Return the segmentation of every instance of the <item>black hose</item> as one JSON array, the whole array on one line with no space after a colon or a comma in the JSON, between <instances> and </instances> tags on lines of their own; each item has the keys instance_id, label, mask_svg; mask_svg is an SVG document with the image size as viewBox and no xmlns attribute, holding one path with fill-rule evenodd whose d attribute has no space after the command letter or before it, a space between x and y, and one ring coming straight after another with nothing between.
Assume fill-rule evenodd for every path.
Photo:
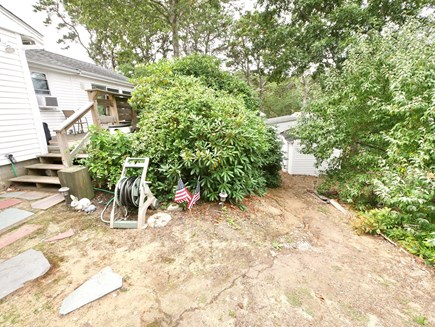
<instances>
[{"instance_id":1,"label":"black hose","mask_svg":"<svg viewBox=\"0 0 435 327\"><path fill-rule=\"evenodd\" d=\"M115 191L115 200L116 204L120 206L135 207L139 207L140 189L140 183L141 177L130 177L128 178L123 178L119 180L116 186Z\"/></svg>"}]
</instances>

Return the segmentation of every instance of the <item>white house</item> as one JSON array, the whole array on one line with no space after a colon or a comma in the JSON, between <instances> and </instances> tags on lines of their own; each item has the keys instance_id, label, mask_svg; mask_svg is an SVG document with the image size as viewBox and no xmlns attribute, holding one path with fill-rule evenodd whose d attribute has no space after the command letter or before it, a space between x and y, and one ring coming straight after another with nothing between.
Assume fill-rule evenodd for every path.
<instances>
[{"instance_id":1,"label":"white house","mask_svg":"<svg viewBox=\"0 0 435 327\"><path fill-rule=\"evenodd\" d=\"M267 119L268 125L274 126L277 132L278 136L283 142L282 151L284 155L283 162L283 170L294 175L305 175L318 176L320 172L318 168L316 168L316 160L314 156L310 154L303 154L301 150L301 145L299 140L294 140L286 137L286 132L290 130L296 126L300 113L298 112L290 115ZM337 156L341 153L337 150L335 150L333 156ZM327 163L324 163L320 168L321 170L326 168Z\"/></svg>"},{"instance_id":2,"label":"white house","mask_svg":"<svg viewBox=\"0 0 435 327\"><path fill-rule=\"evenodd\" d=\"M85 62L54 53L41 49L27 49L25 52L30 73L40 111L41 120L47 123L50 130L51 131L65 120L65 116L61 110L78 109L89 101L86 89L102 89L118 93L123 93L130 94L132 90L132 86L125 77L113 71ZM91 113L85 117L91 122L92 120Z\"/></svg>"},{"instance_id":3,"label":"white house","mask_svg":"<svg viewBox=\"0 0 435 327\"><path fill-rule=\"evenodd\" d=\"M39 155L48 153L48 149L43 127L43 122L47 123L51 132L66 119L62 110L67 109L77 110L84 104L88 102L88 89L104 89L114 93L129 94L132 90L132 86L124 76L104 68L43 50L43 36L29 25L0 5L0 189L7 185L7 179L13 176L9 160L5 155L12 154L17 163L19 174L24 172L24 166L33 160ZM91 123L93 118L88 114L87 118Z\"/></svg>"}]
</instances>

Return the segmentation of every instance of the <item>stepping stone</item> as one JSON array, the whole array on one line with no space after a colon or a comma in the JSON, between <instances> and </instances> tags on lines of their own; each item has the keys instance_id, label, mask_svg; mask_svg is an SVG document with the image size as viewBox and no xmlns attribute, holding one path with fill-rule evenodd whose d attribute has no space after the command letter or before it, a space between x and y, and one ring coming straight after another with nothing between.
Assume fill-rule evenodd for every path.
<instances>
[{"instance_id":1,"label":"stepping stone","mask_svg":"<svg viewBox=\"0 0 435 327\"><path fill-rule=\"evenodd\" d=\"M17 198L22 199L30 201L40 199L48 196L49 195L51 194L47 193L46 193L34 191L32 192L21 192L24 193L14 197Z\"/></svg>"},{"instance_id":2,"label":"stepping stone","mask_svg":"<svg viewBox=\"0 0 435 327\"><path fill-rule=\"evenodd\" d=\"M64 299L60 309L60 314L65 315L113 291L122 287L122 277L118 274L114 273L110 267L106 267L83 284Z\"/></svg>"},{"instance_id":3,"label":"stepping stone","mask_svg":"<svg viewBox=\"0 0 435 327\"><path fill-rule=\"evenodd\" d=\"M11 244L20 239L32 233L41 227L40 225L29 224L24 226L23 226L14 231L7 234L1 237L0 238L0 249L7 246L7 245Z\"/></svg>"},{"instance_id":4,"label":"stepping stone","mask_svg":"<svg viewBox=\"0 0 435 327\"><path fill-rule=\"evenodd\" d=\"M63 201L64 201L64 196L60 194L56 194L54 195L53 195L44 199L37 201L31 204L31 207L35 209L40 209L45 210Z\"/></svg>"},{"instance_id":5,"label":"stepping stone","mask_svg":"<svg viewBox=\"0 0 435 327\"><path fill-rule=\"evenodd\" d=\"M3 198L16 198L26 192L7 192L9 193L0 194L0 197Z\"/></svg>"},{"instance_id":6,"label":"stepping stone","mask_svg":"<svg viewBox=\"0 0 435 327\"><path fill-rule=\"evenodd\" d=\"M45 240L45 242L51 242L59 240L70 237L74 235L74 231L71 229L63 233L57 235L51 238Z\"/></svg>"},{"instance_id":7,"label":"stepping stone","mask_svg":"<svg viewBox=\"0 0 435 327\"><path fill-rule=\"evenodd\" d=\"M50 264L43 254L41 252L30 249L12 258L0 263L0 300L9 294L22 287L25 282L35 279L45 274L50 269Z\"/></svg>"},{"instance_id":8,"label":"stepping stone","mask_svg":"<svg viewBox=\"0 0 435 327\"><path fill-rule=\"evenodd\" d=\"M23 201L16 199L8 199L6 200L1 200L0 203L0 209L4 209L15 205L20 203Z\"/></svg>"},{"instance_id":9,"label":"stepping stone","mask_svg":"<svg viewBox=\"0 0 435 327\"><path fill-rule=\"evenodd\" d=\"M5 230L19 223L24 221L27 218L34 214L31 212L15 208L8 208L0 213L0 233Z\"/></svg>"}]
</instances>

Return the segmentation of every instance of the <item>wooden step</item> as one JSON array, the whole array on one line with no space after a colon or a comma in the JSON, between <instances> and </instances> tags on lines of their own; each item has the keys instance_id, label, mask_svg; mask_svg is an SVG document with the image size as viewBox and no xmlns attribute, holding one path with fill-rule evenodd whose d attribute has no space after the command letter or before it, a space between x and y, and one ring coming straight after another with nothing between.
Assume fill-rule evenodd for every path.
<instances>
[{"instance_id":1,"label":"wooden step","mask_svg":"<svg viewBox=\"0 0 435 327\"><path fill-rule=\"evenodd\" d=\"M60 153L46 153L48 154L44 154L37 156L39 157L56 158L61 158L61 157ZM76 157L76 159L84 159L88 158L88 154L78 154Z\"/></svg>"},{"instance_id":2,"label":"wooden step","mask_svg":"<svg viewBox=\"0 0 435 327\"><path fill-rule=\"evenodd\" d=\"M55 145L48 145L48 149L49 153L60 153L60 149L59 146Z\"/></svg>"},{"instance_id":3,"label":"wooden step","mask_svg":"<svg viewBox=\"0 0 435 327\"><path fill-rule=\"evenodd\" d=\"M58 177L48 176L28 175L25 175L23 176L15 177L11 179L9 179L9 181L19 183L30 183L38 185L36 186L38 187L45 184L57 185L61 185Z\"/></svg>"},{"instance_id":4,"label":"wooden step","mask_svg":"<svg viewBox=\"0 0 435 327\"><path fill-rule=\"evenodd\" d=\"M57 161L61 161L61 154L59 153L48 153L46 154L40 155L39 154L38 159L39 157L42 163L47 163L47 159L50 160ZM80 153L76 155L75 159L86 159L89 157L88 154L82 154Z\"/></svg>"},{"instance_id":5,"label":"wooden step","mask_svg":"<svg viewBox=\"0 0 435 327\"><path fill-rule=\"evenodd\" d=\"M29 169L40 170L60 170L66 168L64 165L60 164L50 164L41 163L37 164L34 164L29 166L25 166L25 168Z\"/></svg>"}]
</instances>

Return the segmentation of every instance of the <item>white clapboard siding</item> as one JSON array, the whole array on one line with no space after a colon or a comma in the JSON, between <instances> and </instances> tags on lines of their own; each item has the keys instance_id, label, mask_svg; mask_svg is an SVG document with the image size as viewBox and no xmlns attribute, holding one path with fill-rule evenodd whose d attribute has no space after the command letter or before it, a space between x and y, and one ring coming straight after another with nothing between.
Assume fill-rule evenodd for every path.
<instances>
[{"instance_id":1,"label":"white clapboard siding","mask_svg":"<svg viewBox=\"0 0 435 327\"><path fill-rule=\"evenodd\" d=\"M101 84L111 88L126 90L131 91L130 89L112 82L109 83L104 81L85 77L78 74L73 74L60 71L55 71L55 69L49 69L30 65L30 72L36 72L43 73L46 75L50 90L50 96L57 97L58 101L59 107L55 109L41 109L40 112L42 121L47 123L52 134L54 134L53 130L60 126L65 120L62 110L77 110L81 108L89 101L88 94L86 90L91 89L91 84ZM91 111L85 117L89 125L93 123Z\"/></svg>"},{"instance_id":2,"label":"white clapboard siding","mask_svg":"<svg viewBox=\"0 0 435 327\"><path fill-rule=\"evenodd\" d=\"M309 154L303 154L301 151L300 141L296 140L294 141L288 142L288 164L287 168L289 174L300 175L305 175L318 176L319 172L315 166L316 160L314 156Z\"/></svg>"},{"instance_id":3,"label":"white clapboard siding","mask_svg":"<svg viewBox=\"0 0 435 327\"><path fill-rule=\"evenodd\" d=\"M34 158L38 155L46 151L46 147L43 141L43 131L38 108L35 101L26 59L24 53L21 49L21 38L19 34L0 28L0 36L1 42L7 44L16 50L12 53L7 53L4 48L0 48L0 166L11 163L3 156L10 152L18 162Z\"/></svg>"}]
</instances>

